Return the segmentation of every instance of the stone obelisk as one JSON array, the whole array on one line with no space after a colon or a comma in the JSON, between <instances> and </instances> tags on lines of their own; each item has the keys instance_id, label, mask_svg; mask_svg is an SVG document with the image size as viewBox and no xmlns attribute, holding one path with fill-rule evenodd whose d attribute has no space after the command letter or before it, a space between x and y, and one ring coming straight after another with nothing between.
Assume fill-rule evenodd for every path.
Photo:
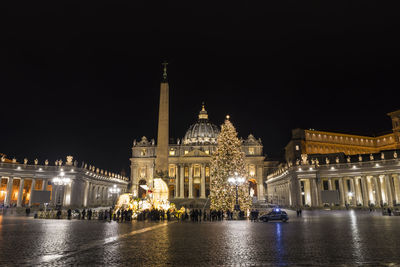
<instances>
[{"instance_id":1,"label":"stone obelisk","mask_svg":"<svg viewBox=\"0 0 400 267\"><path fill-rule=\"evenodd\" d=\"M167 79L167 64L166 61L163 65L163 77L160 88L160 100L159 109L158 132L157 144L156 155L155 168L156 172L155 176L158 177L167 175L168 167L168 160L169 126L169 85Z\"/></svg>"}]
</instances>

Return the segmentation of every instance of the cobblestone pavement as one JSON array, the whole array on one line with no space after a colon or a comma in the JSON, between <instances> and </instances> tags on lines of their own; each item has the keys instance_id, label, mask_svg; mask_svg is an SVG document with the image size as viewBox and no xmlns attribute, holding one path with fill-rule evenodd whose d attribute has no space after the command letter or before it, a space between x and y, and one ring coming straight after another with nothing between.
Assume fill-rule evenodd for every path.
<instances>
[{"instance_id":1,"label":"cobblestone pavement","mask_svg":"<svg viewBox=\"0 0 400 267\"><path fill-rule=\"evenodd\" d=\"M172 265L176 266L203 265L207 266L225 265L304 266L371 265L400 266L400 217L381 216L377 213L346 211L321 211L309 212L305 211L302 218L297 218L291 211L289 222L254 223L247 221L233 221L194 223L157 223L141 222L123 223L91 221L43 220L21 217L0 217L0 265L52 266L57 265L106 265L110 266L125 265Z\"/></svg>"}]
</instances>

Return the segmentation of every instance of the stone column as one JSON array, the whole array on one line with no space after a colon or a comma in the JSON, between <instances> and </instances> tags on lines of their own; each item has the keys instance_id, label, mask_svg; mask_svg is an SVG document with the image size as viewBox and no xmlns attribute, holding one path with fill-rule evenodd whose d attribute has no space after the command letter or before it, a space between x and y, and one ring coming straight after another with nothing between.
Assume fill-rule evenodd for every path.
<instances>
[{"instance_id":1,"label":"stone column","mask_svg":"<svg viewBox=\"0 0 400 267\"><path fill-rule=\"evenodd\" d=\"M47 180L46 179L42 179L42 185L41 190L44 191L46 190L46 184Z\"/></svg>"},{"instance_id":2,"label":"stone column","mask_svg":"<svg viewBox=\"0 0 400 267\"><path fill-rule=\"evenodd\" d=\"M207 197L206 196L205 191L206 191L205 189L206 185L205 178L205 164L202 164L201 167L201 193L200 197L203 198Z\"/></svg>"},{"instance_id":3,"label":"stone column","mask_svg":"<svg viewBox=\"0 0 400 267\"><path fill-rule=\"evenodd\" d=\"M87 207L89 207L91 204L91 199L92 189L92 185L89 181L88 183L87 195L86 206Z\"/></svg>"},{"instance_id":4,"label":"stone column","mask_svg":"<svg viewBox=\"0 0 400 267\"><path fill-rule=\"evenodd\" d=\"M184 198L184 181L185 177L184 176L184 172L185 166L182 164L181 163L180 170L180 198Z\"/></svg>"},{"instance_id":5,"label":"stone column","mask_svg":"<svg viewBox=\"0 0 400 267\"><path fill-rule=\"evenodd\" d=\"M322 196L323 184L322 180L319 176L318 181L316 179L316 192L318 200L318 206L323 206L322 200Z\"/></svg>"},{"instance_id":6,"label":"stone column","mask_svg":"<svg viewBox=\"0 0 400 267\"><path fill-rule=\"evenodd\" d=\"M385 175L384 179L385 179L386 188L387 194L386 192L387 198L387 200L388 206L392 207L393 205L392 186L391 188L390 178L389 175Z\"/></svg>"},{"instance_id":7,"label":"stone column","mask_svg":"<svg viewBox=\"0 0 400 267\"><path fill-rule=\"evenodd\" d=\"M354 178L351 178L350 181L350 185L351 189L350 189L353 195L352 198L352 204L353 206L357 206L357 193L356 191Z\"/></svg>"},{"instance_id":8,"label":"stone column","mask_svg":"<svg viewBox=\"0 0 400 267\"><path fill-rule=\"evenodd\" d=\"M88 203L89 191L89 182L85 181L84 197L84 201L83 205L84 207L88 207Z\"/></svg>"},{"instance_id":9,"label":"stone column","mask_svg":"<svg viewBox=\"0 0 400 267\"><path fill-rule=\"evenodd\" d=\"M359 181L360 181L358 177L353 177L355 189L356 199L356 204L361 204L362 206L363 201L361 196L361 192L360 187L361 185Z\"/></svg>"},{"instance_id":10,"label":"stone column","mask_svg":"<svg viewBox=\"0 0 400 267\"><path fill-rule=\"evenodd\" d=\"M57 192L58 188L57 188L58 186L53 183L52 184L51 200L51 204L54 205L58 204L57 203Z\"/></svg>"},{"instance_id":11,"label":"stone column","mask_svg":"<svg viewBox=\"0 0 400 267\"><path fill-rule=\"evenodd\" d=\"M301 187L301 180L299 180L297 181L298 187L298 193L299 191L298 197L299 199L298 200L299 206L302 206L307 203L303 203L303 195L302 193L304 193L304 196L305 196L305 184L304 187L304 192L303 192L302 192ZM274 192L273 195L275 195Z\"/></svg>"},{"instance_id":12,"label":"stone column","mask_svg":"<svg viewBox=\"0 0 400 267\"><path fill-rule=\"evenodd\" d=\"M400 191L399 193L400 187L400 180L399 175L397 175L393 177L394 190L394 194L397 205L398 204L400 203Z\"/></svg>"},{"instance_id":13,"label":"stone column","mask_svg":"<svg viewBox=\"0 0 400 267\"><path fill-rule=\"evenodd\" d=\"M11 177L8 178L7 186L7 190L5 199L4 204L6 206L10 205L11 202L12 192L13 178Z\"/></svg>"},{"instance_id":14,"label":"stone column","mask_svg":"<svg viewBox=\"0 0 400 267\"><path fill-rule=\"evenodd\" d=\"M369 202L369 193L368 188L366 183L368 182L366 176L362 176L361 179L361 184L363 193L362 196L362 200L363 206L367 207Z\"/></svg>"},{"instance_id":15,"label":"stone column","mask_svg":"<svg viewBox=\"0 0 400 267\"><path fill-rule=\"evenodd\" d=\"M34 188L35 188L36 180L32 178L32 181L30 191L29 206L33 205L32 204L32 200Z\"/></svg>"},{"instance_id":16,"label":"stone column","mask_svg":"<svg viewBox=\"0 0 400 267\"><path fill-rule=\"evenodd\" d=\"M24 179L22 178L20 178L19 190L18 195L17 203L17 207L21 207L22 205L23 193L24 183Z\"/></svg>"},{"instance_id":17,"label":"stone column","mask_svg":"<svg viewBox=\"0 0 400 267\"><path fill-rule=\"evenodd\" d=\"M192 170L193 172L193 167L194 166L190 165L189 172L189 198L193 198L193 177Z\"/></svg>"},{"instance_id":18,"label":"stone column","mask_svg":"<svg viewBox=\"0 0 400 267\"><path fill-rule=\"evenodd\" d=\"M138 173L138 165L136 164L132 164L131 169L132 188L132 193L136 193L137 197L139 193Z\"/></svg>"},{"instance_id":19,"label":"stone column","mask_svg":"<svg viewBox=\"0 0 400 267\"><path fill-rule=\"evenodd\" d=\"M177 164L175 167L175 188L174 197L177 198L179 197L179 178L180 176L179 167Z\"/></svg>"},{"instance_id":20,"label":"stone column","mask_svg":"<svg viewBox=\"0 0 400 267\"><path fill-rule=\"evenodd\" d=\"M318 201L316 191L317 187L316 189L316 183L315 178L311 178L310 181L310 186L311 202L311 206L313 207L317 207L318 205Z\"/></svg>"},{"instance_id":21,"label":"stone column","mask_svg":"<svg viewBox=\"0 0 400 267\"><path fill-rule=\"evenodd\" d=\"M330 177L328 180L328 190L331 190L329 191L333 190L332 184L332 180Z\"/></svg>"},{"instance_id":22,"label":"stone column","mask_svg":"<svg viewBox=\"0 0 400 267\"><path fill-rule=\"evenodd\" d=\"M378 178L374 176L372 179L374 184L375 190L375 205L377 206L381 206L381 200L380 189L378 185L377 179Z\"/></svg>"},{"instance_id":23,"label":"stone column","mask_svg":"<svg viewBox=\"0 0 400 267\"><path fill-rule=\"evenodd\" d=\"M344 184L344 179L342 178L339 179L339 183L340 199L340 206L345 206L345 199Z\"/></svg>"},{"instance_id":24,"label":"stone column","mask_svg":"<svg viewBox=\"0 0 400 267\"><path fill-rule=\"evenodd\" d=\"M263 180L263 168L262 166L258 166L256 170L257 180L257 199L260 201L265 200L265 196Z\"/></svg>"}]
</instances>

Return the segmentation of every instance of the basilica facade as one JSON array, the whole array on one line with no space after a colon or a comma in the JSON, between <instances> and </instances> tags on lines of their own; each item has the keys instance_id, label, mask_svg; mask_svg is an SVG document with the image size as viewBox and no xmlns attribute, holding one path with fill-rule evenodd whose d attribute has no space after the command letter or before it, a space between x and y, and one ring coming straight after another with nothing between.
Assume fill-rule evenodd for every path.
<instances>
[{"instance_id":1,"label":"basilica facade","mask_svg":"<svg viewBox=\"0 0 400 267\"><path fill-rule=\"evenodd\" d=\"M134 141L132 150L131 167L131 177L134 194L143 197L146 193L145 187L153 188L153 190L162 190L155 187L165 187L164 192L168 192L168 198L170 202L174 203L178 206L197 207L202 207L208 203L207 199L210 193L210 181L211 183L210 171L211 155L216 149L220 128L209 120L208 113L203 105L196 122L190 126L182 139L179 139L174 143L168 145L168 172L167 179L156 179L156 169L157 146L154 140L148 140L145 136L139 141ZM263 147L261 139L257 139L251 134L244 140L242 140L242 149L246 156L245 160L248 173L249 183L249 194L253 197L253 201L264 200L264 191L263 172L264 164Z\"/></svg>"}]
</instances>

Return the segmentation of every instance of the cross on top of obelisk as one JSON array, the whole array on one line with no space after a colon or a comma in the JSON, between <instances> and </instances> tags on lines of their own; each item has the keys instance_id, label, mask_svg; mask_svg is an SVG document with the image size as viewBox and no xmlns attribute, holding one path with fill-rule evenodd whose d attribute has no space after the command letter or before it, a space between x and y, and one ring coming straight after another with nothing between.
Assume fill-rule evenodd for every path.
<instances>
[{"instance_id":1,"label":"cross on top of obelisk","mask_svg":"<svg viewBox=\"0 0 400 267\"><path fill-rule=\"evenodd\" d=\"M166 81L167 79L167 68L168 62L165 61L162 63L163 67L163 80Z\"/></svg>"}]
</instances>

